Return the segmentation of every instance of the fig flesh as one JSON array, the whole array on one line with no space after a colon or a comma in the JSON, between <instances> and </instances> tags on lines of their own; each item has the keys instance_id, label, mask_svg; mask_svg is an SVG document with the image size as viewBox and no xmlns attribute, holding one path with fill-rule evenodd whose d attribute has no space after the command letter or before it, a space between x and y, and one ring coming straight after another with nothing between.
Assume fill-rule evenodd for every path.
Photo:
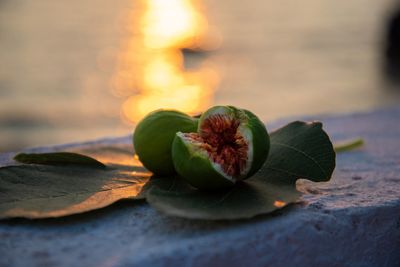
<instances>
[{"instance_id":1,"label":"fig flesh","mask_svg":"<svg viewBox=\"0 0 400 267\"><path fill-rule=\"evenodd\" d=\"M266 161L268 155L270 142L268 133L263 123L254 114L249 111L230 106L216 106L206 111L200 118L197 132L186 133L182 132L176 133L172 147L172 156L175 169L179 175L196 188L208 190L212 190L230 186L241 180L247 179L256 173Z\"/></svg>"}]
</instances>

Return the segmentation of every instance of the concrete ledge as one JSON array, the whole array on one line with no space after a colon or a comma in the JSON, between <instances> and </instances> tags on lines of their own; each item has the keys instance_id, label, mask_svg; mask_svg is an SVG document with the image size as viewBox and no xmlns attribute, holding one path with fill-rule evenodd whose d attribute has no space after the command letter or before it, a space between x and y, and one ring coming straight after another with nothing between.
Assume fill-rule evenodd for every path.
<instances>
[{"instance_id":1,"label":"concrete ledge","mask_svg":"<svg viewBox=\"0 0 400 267\"><path fill-rule=\"evenodd\" d=\"M0 221L0 266L353 266L400 266L400 108L391 108L367 113L315 118L324 121L324 127L335 141L361 136L366 140L365 148L337 155L337 167L333 179L328 183L317 184L305 181L298 182L299 189L305 193L299 203L268 216L261 216L252 220L231 222L216 222L194 221L168 217L152 209L146 203L123 202L99 211L64 218L34 221L24 220ZM96 141L112 144L129 143L130 137ZM0 166L9 164L10 154L0 154ZM39 148L34 151L48 151L67 148L71 145L46 148Z\"/></svg>"}]
</instances>

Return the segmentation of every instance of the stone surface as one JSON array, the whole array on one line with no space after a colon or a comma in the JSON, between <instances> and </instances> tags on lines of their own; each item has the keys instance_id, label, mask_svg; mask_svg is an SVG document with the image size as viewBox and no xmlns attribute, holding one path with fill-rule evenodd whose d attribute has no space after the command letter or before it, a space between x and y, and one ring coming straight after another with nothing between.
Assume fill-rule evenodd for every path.
<instances>
[{"instance_id":1,"label":"stone surface","mask_svg":"<svg viewBox=\"0 0 400 267\"><path fill-rule=\"evenodd\" d=\"M298 203L268 216L260 216L251 220L212 222L187 220L167 216L149 207L145 202L123 202L98 211L62 218L31 221L19 219L0 222L0 266L282 266L400 266L400 108L390 108L369 113L319 117L324 123L324 127L335 142L360 136L365 139L366 145L362 148L349 152L342 153L337 156L337 167L331 182L318 184L304 181L298 182L298 187L304 194ZM96 141L112 144L130 142L130 137ZM10 164L10 154L0 154L1 165ZM65 145L51 148L39 148L35 151L51 151L55 149L64 149L72 145ZM268 127L272 129L289 120L283 120Z\"/></svg>"}]
</instances>

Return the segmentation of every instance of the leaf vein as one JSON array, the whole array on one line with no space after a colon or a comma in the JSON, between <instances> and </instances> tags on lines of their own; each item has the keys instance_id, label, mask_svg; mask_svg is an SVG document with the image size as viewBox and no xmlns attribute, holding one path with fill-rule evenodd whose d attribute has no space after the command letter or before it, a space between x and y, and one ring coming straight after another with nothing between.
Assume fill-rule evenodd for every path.
<instances>
[{"instance_id":1,"label":"leaf vein","mask_svg":"<svg viewBox=\"0 0 400 267\"><path fill-rule=\"evenodd\" d=\"M292 146L285 144L277 142L273 144L276 145L278 145L292 149L297 152L302 154L314 162L320 169L323 172L324 176L327 176L327 174L325 170L320 165L317 160L312 157L306 153Z\"/></svg>"}]
</instances>

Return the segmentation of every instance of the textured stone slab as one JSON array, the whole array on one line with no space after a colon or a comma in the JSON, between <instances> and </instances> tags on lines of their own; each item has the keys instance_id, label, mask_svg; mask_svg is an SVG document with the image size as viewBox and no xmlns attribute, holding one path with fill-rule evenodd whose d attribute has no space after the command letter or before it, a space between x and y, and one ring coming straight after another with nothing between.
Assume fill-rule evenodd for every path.
<instances>
[{"instance_id":1,"label":"textured stone slab","mask_svg":"<svg viewBox=\"0 0 400 267\"><path fill-rule=\"evenodd\" d=\"M350 152L339 154L337 158L337 167L331 182L316 184L300 180L298 186L304 194L298 203L271 215L258 217L252 220L229 222L216 222L194 221L168 217L151 208L145 202L123 202L99 211L64 218L32 221L19 219L0 222L0 266L223 266L400 266L400 108L391 108L368 113L318 118L322 120L327 131L336 141L360 136L365 138L366 144L363 148ZM82 145L88 146L98 143L117 144L130 142L130 137L93 141ZM11 154L0 154L0 165L10 164ZM72 146L65 145L51 148L39 148L34 151L44 151L61 150ZM283 120L268 128L284 124Z\"/></svg>"}]
</instances>

